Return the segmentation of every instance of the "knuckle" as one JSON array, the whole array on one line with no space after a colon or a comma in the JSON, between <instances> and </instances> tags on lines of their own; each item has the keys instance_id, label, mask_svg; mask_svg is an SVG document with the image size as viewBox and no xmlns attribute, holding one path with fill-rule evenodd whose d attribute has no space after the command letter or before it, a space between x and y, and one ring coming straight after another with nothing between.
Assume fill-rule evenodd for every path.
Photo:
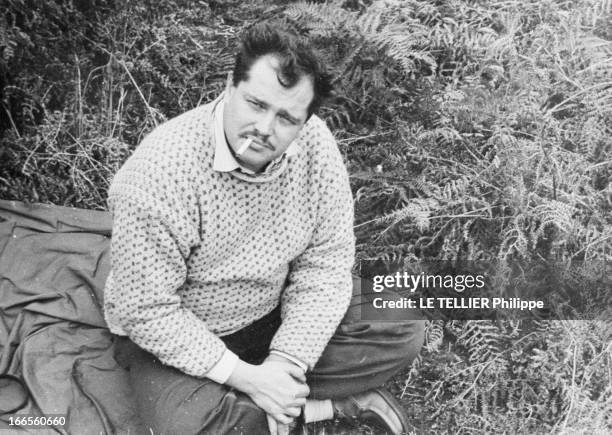
<instances>
[{"instance_id":1,"label":"knuckle","mask_svg":"<svg viewBox=\"0 0 612 435\"><path fill-rule=\"evenodd\" d=\"M285 415L283 414L279 414L275 416L276 420L284 424L290 424L293 420Z\"/></svg>"}]
</instances>

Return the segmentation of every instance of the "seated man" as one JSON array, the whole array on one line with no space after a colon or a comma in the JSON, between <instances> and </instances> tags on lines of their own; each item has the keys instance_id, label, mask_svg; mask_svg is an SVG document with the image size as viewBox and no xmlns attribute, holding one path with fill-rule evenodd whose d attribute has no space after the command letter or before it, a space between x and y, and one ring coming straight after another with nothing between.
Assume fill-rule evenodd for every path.
<instances>
[{"instance_id":1,"label":"seated man","mask_svg":"<svg viewBox=\"0 0 612 435\"><path fill-rule=\"evenodd\" d=\"M346 169L330 130L313 114L331 90L330 79L313 50L293 33L264 23L246 30L226 91L215 101L178 116L152 131L116 175L109 192L109 204L113 213L112 270L105 288L105 315L111 331L117 335L116 358L129 372L144 425L157 434L285 433L297 417L306 422L339 417L375 417L393 433L407 431L406 417L398 403L379 386L415 357L422 343L421 321L367 322L360 319L359 285L354 287L350 272L354 260L353 203Z\"/></svg>"}]
</instances>

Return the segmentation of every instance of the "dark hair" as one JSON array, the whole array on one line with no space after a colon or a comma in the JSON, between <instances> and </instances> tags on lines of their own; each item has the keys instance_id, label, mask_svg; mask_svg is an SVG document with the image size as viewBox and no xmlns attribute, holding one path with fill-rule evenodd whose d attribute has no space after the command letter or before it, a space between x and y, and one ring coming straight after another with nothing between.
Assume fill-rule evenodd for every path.
<instances>
[{"instance_id":1,"label":"dark hair","mask_svg":"<svg viewBox=\"0 0 612 435\"><path fill-rule=\"evenodd\" d=\"M242 36L239 50L236 57L233 73L233 85L236 86L242 81L248 80L248 74L255 61L264 55L273 54L279 59L281 69L277 73L277 77L280 84L287 88L293 87L302 76L311 76L313 83L314 97L308 108L308 116L317 111L323 100L329 97L333 88L331 82L331 76L326 70L315 52L306 40L287 28L265 22L260 22L247 29Z\"/></svg>"}]
</instances>

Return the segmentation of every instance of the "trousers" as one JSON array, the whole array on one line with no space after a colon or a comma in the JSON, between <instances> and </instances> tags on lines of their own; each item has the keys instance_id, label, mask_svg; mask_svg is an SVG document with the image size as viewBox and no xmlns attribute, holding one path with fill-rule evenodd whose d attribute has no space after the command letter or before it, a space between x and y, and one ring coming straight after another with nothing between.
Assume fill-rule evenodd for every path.
<instances>
[{"instance_id":1,"label":"trousers","mask_svg":"<svg viewBox=\"0 0 612 435\"><path fill-rule=\"evenodd\" d=\"M196 378L162 363L153 355L143 350L126 337L115 338L115 358L119 365L128 370L131 385L143 425L149 433L162 435L185 434L268 434L266 415L247 395L206 378ZM386 310L384 319L364 320L361 314L361 307L371 303L372 295L362 292L359 279L354 279L353 296L347 312L313 370L307 373L307 382L311 392L309 398L317 399L340 398L355 394L380 386L400 370L410 364L418 354L423 343L424 321L415 313L404 310ZM258 364L267 356L269 345L280 323L280 307L236 333L221 338L229 349L247 362Z\"/></svg>"}]
</instances>

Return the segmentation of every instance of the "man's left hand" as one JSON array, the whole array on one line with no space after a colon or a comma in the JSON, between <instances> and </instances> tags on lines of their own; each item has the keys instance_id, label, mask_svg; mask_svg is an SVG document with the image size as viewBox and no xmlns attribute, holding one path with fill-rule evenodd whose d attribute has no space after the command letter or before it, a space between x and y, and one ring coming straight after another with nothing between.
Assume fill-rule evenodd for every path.
<instances>
[{"instance_id":1,"label":"man's left hand","mask_svg":"<svg viewBox=\"0 0 612 435\"><path fill-rule=\"evenodd\" d=\"M288 435L290 430L290 426L277 421L273 416L267 414L268 425L271 435ZM279 355L275 354L269 354L265 361L275 361L288 364L295 367L297 365L289 360ZM306 379L304 374L304 378L299 380L304 383Z\"/></svg>"},{"instance_id":2,"label":"man's left hand","mask_svg":"<svg viewBox=\"0 0 612 435\"><path fill-rule=\"evenodd\" d=\"M293 366L298 366L290 360L282 356L275 353L271 354L270 354L266 357L265 361L275 361L287 363ZM305 376L302 381L305 382Z\"/></svg>"},{"instance_id":3,"label":"man's left hand","mask_svg":"<svg viewBox=\"0 0 612 435\"><path fill-rule=\"evenodd\" d=\"M299 416L309 394L309 388L306 382L306 376L303 369L285 358L276 356L270 356L259 365L253 365L240 360L227 380L227 385L245 393L267 414L273 416L277 423L291 424L295 418Z\"/></svg>"}]
</instances>

